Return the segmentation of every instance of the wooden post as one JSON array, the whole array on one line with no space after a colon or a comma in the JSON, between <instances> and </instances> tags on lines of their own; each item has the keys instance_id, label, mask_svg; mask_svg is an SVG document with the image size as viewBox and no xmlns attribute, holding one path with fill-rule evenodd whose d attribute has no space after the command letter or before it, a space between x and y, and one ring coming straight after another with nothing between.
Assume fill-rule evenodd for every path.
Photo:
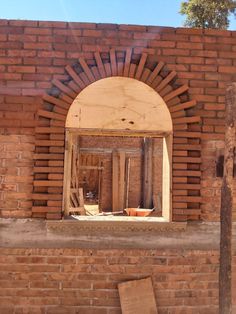
<instances>
[{"instance_id":1,"label":"wooden post","mask_svg":"<svg viewBox=\"0 0 236 314\"><path fill-rule=\"evenodd\" d=\"M152 208L153 198L153 182L152 178L153 158L153 142L152 138L145 138L144 145L144 167L143 172L144 170L143 179L143 207L146 208Z\"/></svg>"},{"instance_id":2,"label":"wooden post","mask_svg":"<svg viewBox=\"0 0 236 314\"><path fill-rule=\"evenodd\" d=\"M114 150L112 154L112 211L116 211L119 210L119 157L118 152Z\"/></svg>"},{"instance_id":3,"label":"wooden post","mask_svg":"<svg viewBox=\"0 0 236 314\"><path fill-rule=\"evenodd\" d=\"M220 214L221 222L220 249L220 259L219 282L219 314L231 314L232 312L231 280L231 271L232 249L232 206L233 196L232 198L233 190L233 167L234 161L235 139L236 115L236 83L232 83L227 89L226 94L226 122L224 164L224 173L221 191L221 210Z\"/></svg>"},{"instance_id":4,"label":"wooden post","mask_svg":"<svg viewBox=\"0 0 236 314\"><path fill-rule=\"evenodd\" d=\"M66 131L65 151L64 166L64 174L63 193L63 205L64 213L66 216L69 215L70 200L70 196L71 176L71 168L72 148L72 135L67 129Z\"/></svg>"},{"instance_id":5,"label":"wooden post","mask_svg":"<svg viewBox=\"0 0 236 314\"><path fill-rule=\"evenodd\" d=\"M120 151L119 154L119 210L123 210L124 208L124 202L125 184L125 151Z\"/></svg>"}]
</instances>

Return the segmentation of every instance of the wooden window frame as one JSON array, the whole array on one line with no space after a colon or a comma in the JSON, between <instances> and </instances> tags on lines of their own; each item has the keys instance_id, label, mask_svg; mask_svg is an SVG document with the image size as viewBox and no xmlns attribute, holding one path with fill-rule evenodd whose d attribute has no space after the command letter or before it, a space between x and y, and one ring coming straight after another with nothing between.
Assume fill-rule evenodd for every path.
<instances>
[{"instance_id":1,"label":"wooden window frame","mask_svg":"<svg viewBox=\"0 0 236 314\"><path fill-rule=\"evenodd\" d=\"M76 138L79 136L108 136L147 137L153 137L151 138L159 137L163 138L163 148L162 181L162 217L166 222L170 222L172 218L172 206L171 202L172 198L172 153L173 133L171 132L130 131L124 130L113 131L107 130L83 129L74 128L66 128L65 133L65 144L64 167L63 192L63 206L62 210L65 216L70 216L70 206L69 202L70 198L71 171L72 157L72 147L75 143Z\"/></svg>"}]
</instances>

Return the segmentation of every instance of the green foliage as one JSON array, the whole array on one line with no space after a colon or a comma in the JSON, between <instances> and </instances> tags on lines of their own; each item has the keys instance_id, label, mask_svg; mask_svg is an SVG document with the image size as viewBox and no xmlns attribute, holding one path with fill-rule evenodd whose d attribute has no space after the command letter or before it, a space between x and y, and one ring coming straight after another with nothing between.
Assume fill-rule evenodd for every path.
<instances>
[{"instance_id":1,"label":"green foliage","mask_svg":"<svg viewBox=\"0 0 236 314\"><path fill-rule=\"evenodd\" d=\"M181 3L181 8L180 12L182 15L186 15L186 20L184 25L188 27L201 28L212 28L227 29L229 25L229 16L232 12L232 14L236 15L236 0L189 0Z\"/></svg>"}]
</instances>

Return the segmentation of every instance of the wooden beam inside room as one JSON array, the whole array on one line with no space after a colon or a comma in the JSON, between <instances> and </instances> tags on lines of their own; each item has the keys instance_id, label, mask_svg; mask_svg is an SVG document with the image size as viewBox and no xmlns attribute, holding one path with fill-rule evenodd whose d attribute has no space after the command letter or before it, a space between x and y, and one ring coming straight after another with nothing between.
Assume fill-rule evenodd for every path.
<instances>
[{"instance_id":1,"label":"wooden beam inside room","mask_svg":"<svg viewBox=\"0 0 236 314\"><path fill-rule=\"evenodd\" d=\"M153 139L151 138L145 138L144 141L143 149L144 153L143 170L143 207L146 208L152 208L153 204L153 179L152 175L153 171Z\"/></svg>"},{"instance_id":2,"label":"wooden beam inside room","mask_svg":"<svg viewBox=\"0 0 236 314\"><path fill-rule=\"evenodd\" d=\"M114 150L112 154L112 211L118 211L119 209L119 156L118 152Z\"/></svg>"}]
</instances>

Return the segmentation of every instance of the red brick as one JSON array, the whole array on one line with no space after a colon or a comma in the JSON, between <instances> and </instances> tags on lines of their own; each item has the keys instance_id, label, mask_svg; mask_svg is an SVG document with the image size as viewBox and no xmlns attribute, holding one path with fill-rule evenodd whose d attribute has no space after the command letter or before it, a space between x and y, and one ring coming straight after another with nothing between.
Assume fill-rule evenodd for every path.
<instances>
[{"instance_id":1,"label":"red brick","mask_svg":"<svg viewBox=\"0 0 236 314\"><path fill-rule=\"evenodd\" d=\"M52 32L53 31L49 28L43 28L35 27L37 28L26 27L25 30L25 34L29 34L42 35L50 35Z\"/></svg>"},{"instance_id":2,"label":"red brick","mask_svg":"<svg viewBox=\"0 0 236 314\"><path fill-rule=\"evenodd\" d=\"M204 59L200 57L177 57L177 61L178 63L182 63L186 64L184 63L195 64L204 64Z\"/></svg>"},{"instance_id":3,"label":"red brick","mask_svg":"<svg viewBox=\"0 0 236 314\"><path fill-rule=\"evenodd\" d=\"M120 25L118 26L119 30L135 31L145 32L146 30L146 26L136 25L128 25L122 24L124 25Z\"/></svg>"},{"instance_id":4,"label":"red brick","mask_svg":"<svg viewBox=\"0 0 236 314\"><path fill-rule=\"evenodd\" d=\"M54 21L56 22L52 21L54 22L50 21L39 21L38 23L40 24L37 26L42 27L51 28L49 27L58 28L66 28L67 26L67 22L58 22Z\"/></svg>"},{"instance_id":5,"label":"red brick","mask_svg":"<svg viewBox=\"0 0 236 314\"><path fill-rule=\"evenodd\" d=\"M89 23L73 22L69 22L68 24L69 28L74 29L94 29L96 28L96 24L94 23Z\"/></svg>"},{"instance_id":6,"label":"red brick","mask_svg":"<svg viewBox=\"0 0 236 314\"><path fill-rule=\"evenodd\" d=\"M186 49L192 49L190 50L197 49L203 49L203 44L201 43L194 43L188 42L190 43L182 42L177 42L177 48Z\"/></svg>"},{"instance_id":7,"label":"red brick","mask_svg":"<svg viewBox=\"0 0 236 314\"><path fill-rule=\"evenodd\" d=\"M20 73L35 73L35 67L33 66L8 66L8 68L9 72Z\"/></svg>"},{"instance_id":8,"label":"red brick","mask_svg":"<svg viewBox=\"0 0 236 314\"><path fill-rule=\"evenodd\" d=\"M83 30L83 36L94 37L101 37L102 35L102 31L100 30L91 30L85 29L87 30Z\"/></svg>"},{"instance_id":9,"label":"red brick","mask_svg":"<svg viewBox=\"0 0 236 314\"><path fill-rule=\"evenodd\" d=\"M45 50L51 50L52 48L52 44L50 43L29 43L25 42L24 45L24 49L29 49L36 50L34 49Z\"/></svg>"},{"instance_id":10,"label":"red brick","mask_svg":"<svg viewBox=\"0 0 236 314\"><path fill-rule=\"evenodd\" d=\"M219 66L218 72L223 73L235 73L236 69L236 65L235 67L231 66L232 67L228 66Z\"/></svg>"}]
</instances>

